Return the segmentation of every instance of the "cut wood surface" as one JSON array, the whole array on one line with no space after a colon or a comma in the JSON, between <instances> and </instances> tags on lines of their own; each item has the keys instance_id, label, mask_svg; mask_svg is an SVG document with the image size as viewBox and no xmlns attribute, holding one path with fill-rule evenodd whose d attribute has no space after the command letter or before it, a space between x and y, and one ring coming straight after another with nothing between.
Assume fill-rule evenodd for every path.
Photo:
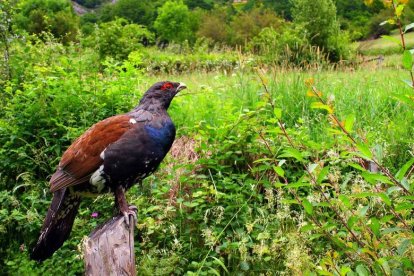
<instances>
[{"instance_id":1,"label":"cut wood surface","mask_svg":"<svg viewBox=\"0 0 414 276\"><path fill-rule=\"evenodd\" d=\"M129 222L130 227L126 224L123 216L118 216L108 221L96 229L86 240L84 244L85 275L126 275L131 276L136 275L134 249L134 237L133 233L135 224L134 218L130 215Z\"/></svg>"}]
</instances>

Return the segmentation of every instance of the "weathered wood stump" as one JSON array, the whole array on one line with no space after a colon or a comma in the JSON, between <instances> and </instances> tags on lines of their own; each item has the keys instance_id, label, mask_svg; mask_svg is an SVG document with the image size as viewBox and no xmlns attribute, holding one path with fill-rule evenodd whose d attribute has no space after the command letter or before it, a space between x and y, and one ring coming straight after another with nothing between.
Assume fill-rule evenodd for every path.
<instances>
[{"instance_id":1,"label":"weathered wood stump","mask_svg":"<svg viewBox=\"0 0 414 276\"><path fill-rule=\"evenodd\" d=\"M112 275L121 275L136 276L134 249L134 233L135 222L133 216L129 216L129 227L125 222L124 216L119 216L111 219L93 231L84 243L85 275L101 276Z\"/></svg>"}]
</instances>

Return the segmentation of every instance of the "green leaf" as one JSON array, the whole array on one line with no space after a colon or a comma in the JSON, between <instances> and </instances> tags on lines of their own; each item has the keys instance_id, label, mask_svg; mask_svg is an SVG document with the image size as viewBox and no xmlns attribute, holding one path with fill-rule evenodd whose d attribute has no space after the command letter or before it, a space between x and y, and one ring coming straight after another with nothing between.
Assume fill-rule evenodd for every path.
<instances>
[{"instance_id":1,"label":"green leaf","mask_svg":"<svg viewBox=\"0 0 414 276\"><path fill-rule=\"evenodd\" d=\"M410 239L406 239L404 240L403 240L397 248L397 251L398 255L403 256L406 251L412 242Z\"/></svg>"},{"instance_id":2,"label":"green leaf","mask_svg":"<svg viewBox=\"0 0 414 276\"><path fill-rule=\"evenodd\" d=\"M404 68L411 71L413 66L413 60L411 52L409 50L405 50L403 53L402 60L402 64Z\"/></svg>"},{"instance_id":3,"label":"green leaf","mask_svg":"<svg viewBox=\"0 0 414 276\"><path fill-rule=\"evenodd\" d=\"M291 188L297 188L295 189L302 187L308 187L313 186L309 183L305 182L296 182L298 183L293 183L283 186L288 189Z\"/></svg>"},{"instance_id":4,"label":"green leaf","mask_svg":"<svg viewBox=\"0 0 414 276\"><path fill-rule=\"evenodd\" d=\"M351 163L348 165L358 170L362 171L366 171L367 170L358 164L354 163Z\"/></svg>"},{"instance_id":5,"label":"green leaf","mask_svg":"<svg viewBox=\"0 0 414 276\"><path fill-rule=\"evenodd\" d=\"M274 171L278 174L276 175L282 176L280 177L284 177L285 173L283 169L281 167L277 166L273 166Z\"/></svg>"},{"instance_id":6,"label":"green leaf","mask_svg":"<svg viewBox=\"0 0 414 276\"><path fill-rule=\"evenodd\" d=\"M391 274L391 270L389 265L386 259L385 258L381 258L376 261L382 266L382 267L385 272L386 275L390 275Z\"/></svg>"},{"instance_id":7,"label":"green leaf","mask_svg":"<svg viewBox=\"0 0 414 276\"><path fill-rule=\"evenodd\" d=\"M391 206L392 203L391 200L387 194L383 193L379 193L377 194L387 206Z\"/></svg>"},{"instance_id":8,"label":"green leaf","mask_svg":"<svg viewBox=\"0 0 414 276\"><path fill-rule=\"evenodd\" d=\"M344 195L339 195L339 198L346 207L350 208L352 205L348 197Z\"/></svg>"},{"instance_id":9,"label":"green leaf","mask_svg":"<svg viewBox=\"0 0 414 276\"><path fill-rule=\"evenodd\" d=\"M277 156L280 158L281 157L290 157L294 158L299 161L303 161L304 160L302 155L301 152L294 148L286 148L281 155Z\"/></svg>"},{"instance_id":10,"label":"green leaf","mask_svg":"<svg viewBox=\"0 0 414 276\"><path fill-rule=\"evenodd\" d=\"M248 271L250 268L249 264L245 261L242 261L240 264L240 266L241 270L246 271Z\"/></svg>"},{"instance_id":11,"label":"green leaf","mask_svg":"<svg viewBox=\"0 0 414 276\"><path fill-rule=\"evenodd\" d=\"M303 198L302 201L303 206L306 212L310 215L314 214L313 213L313 207L311 203L305 198Z\"/></svg>"},{"instance_id":12,"label":"green leaf","mask_svg":"<svg viewBox=\"0 0 414 276\"><path fill-rule=\"evenodd\" d=\"M220 274L217 270L213 268L209 268L209 272L215 275L220 276Z\"/></svg>"},{"instance_id":13,"label":"green leaf","mask_svg":"<svg viewBox=\"0 0 414 276\"><path fill-rule=\"evenodd\" d=\"M282 115L282 109L278 108L274 108L273 113L274 111L274 114L277 119L281 119Z\"/></svg>"},{"instance_id":14,"label":"green leaf","mask_svg":"<svg viewBox=\"0 0 414 276\"><path fill-rule=\"evenodd\" d=\"M394 227L392 228L387 228L383 230L382 230L381 234L384 235L395 232L399 232L405 229L398 227Z\"/></svg>"},{"instance_id":15,"label":"green leaf","mask_svg":"<svg viewBox=\"0 0 414 276\"><path fill-rule=\"evenodd\" d=\"M379 24L381 26L388 24L393 25L395 24L395 20L393 19L389 19L385 21L384 21Z\"/></svg>"},{"instance_id":16,"label":"green leaf","mask_svg":"<svg viewBox=\"0 0 414 276\"><path fill-rule=\"evenodd\" d=\"M411 24L406 25L404 29L404 33L405 33L409 30L413 28L414 28L414 23L409 23Z\"/></svg>"},{"instance_id":17,"label":"green leaf","mask_svg":"<svg viewBox=\"0 0 414 276\"><path fill-rule=\"evenodd\" d=\"M406 275L402 269L400 268L395 268L392 270L392 274L390 275L395 276L406 276Z\"/></svg>"},{"instance_id":18,"label":"green leaf","mask_svg":"<svg viewBox=\"0 0 414 276\"><path fill-rule=\"evenodd\" d=\"M358 143L356 146L359 151L364 157L365 158L369 160L372 160L373 157L372 153L367 145L363 143Z\"/></svg>"},{"instance_id":19,"label":"green leaf","mask_svg":"<svg viewBox=\"0 0 414 276\"><path fill-rule=\"evenodd\" d=\"M399 212L400 211L409 210L414 209L414 204L407 202L402 202L395 206L395 210Z\"/></svg>"},{"instance_id":20,"label":"green leaf","mask_svg":"<svg viewBox=\"0 0 414 276\"><path fill-rule=\"evenodd\" d=\"M343 276L347 275L347 273L352 271L350 267L346 266L342 266L340 270L340 275Z\"/></svg>"},{"instance_id":21,"label":"green leaf","mask_svg":"<svg viewBox=\"0 0 414 276\"><path fill-rule=\"evenodd\" d=\"M353 126L356 118L354 114L351 114L346 117L344 126L345 130L349 132L350 133L352 132Z\"/></svg>"},{"instance_id":22,"label":"green leaf","mask_svg":"<svg viewBox=\"0 0 414 276\"><path fill-rule=\"evenodd\" d=\"M349 218L347 223L349 227L350 228L352 229L355 224L358 220L358 217L356 216L353 216L349 217Z\"/></svg>"},{"instance_id":23,"label":"green leaf","mask_svg":"<svg viewBox=\"0 0 414 276\"><path fill-rule=\"evenodd\" d=\"M324 104L320 102L312 102L311 104L311 108L316 109L323 109L327 111L328 111L329 114L332 114L333 113L333 109L328 105Z\"/></svg>"},{"instance_id":24,"label":"green leaf","mask_svg":"<svg viewBox=\"0 0 414 276\"><path fill-rule=\"evenodd\" d=\"M317 179L317 183L320 184L321 184L329 172L329 166L327 166L323 168L320 172Z\"/></svg>"},{"instance_id":25,"label":"green leaf","mask_svg":"<svg viewBox=\"0 0 414 276\"><path fill-rule=\"evenodd\" d=\"M361 209L358 214L360 217L364 217L366 214L369 208L369 206L365 206L362 208Z\"/></svg>"},{"instance_id":26,"label":"green leaf","mask_svg":"<svg viewBox=\"0 0 414 276\"><path fill-rule=\"evenodd\" d=\"M392 185L393 183L389 178L385 176L378 173L376 173L362 172L361 174L368 183L373 184L377 184L378 182Z\"/></svg>"},{"instance_id":27,"label":"green leaf","mask_svg":"<svg viewBox=\"0 0 414 276\"><path fill-rule=\"evenodd\" d=\"M311 234L313 235L309 236L309 240L312 241L312 240L320 238L322 235L323 234Z\"/></svg>"},{"instance_id":28,"label":"green leaf","mask_svg":"<svg viewBox=\"0 0 414 276\"><path fill-rule=\"evenodd\" d=\"M213 258L217 264L219 264L223 269L225 271L228 273L229 273L228 269L226 267L223 262L219 259L213 256L210 257Z\"/></svg>"},{"instance_id":29,"label":"green leaf","mask_svg":"<svg viewBox=\"0 0 414 276\"><path fill-rule=\"evenodd\" d=\"M359 264L356 268L356 272L357 272L359 276L368 276L370 275L369 271L366 267L365 265L361 264Z\"/></svg>"},{"instance_id":30,"label":"green leaf","mask_svg":"<svg viewBox=\"0 0 414 276\"><path fill-rule=\"evenodd\" d=\"M407 172L412 166L414 163L414 158L412 158L406 163L405 163L397 173L395 176L396 179L400 181L403 179Z\"/></svg>"},{"instance_id":31,"label":"green leaf","mask_svg":"<svg viewBox=\"0 0 414 276\"><path fill-rule=\"evenodd\" d=\"M307 224L300 228L300 231L303 232L311 231L312 230L316 228L311 224Z\"/></svg>"},{"instance_id":32,"label":"green leaf","mask_svg":"<svg viewBox=\"0 0 414 276\"><path fill-rule=\"evenodd\" d=\"M405 7L405 5L403 4L399 4L395 9L395 14L397 17L401 17L403 11Z\"/></svg>"},{"instance_id":33,"label":"green leaf","mask_svg":"<svg viewBox=\"0 0 414 276\"><path fill-rule=\"evenodd\" d=\"M386 223L392 220L394 217L393 215L386 215L382 217L381 216L380 221L382 223Z\"/></svg>"},{"instance_id":34,"label":"green leaf","mask_svg":"<svg viewBox=\"0 0 414 276\"><path fill-rule=\"evenodd\" d=\"M380 224L379 220L375 217L370 218L371 222L369 226L373 232L376 236L377 237L381 236L380 235Z\"/></svg>"}]
</instances>

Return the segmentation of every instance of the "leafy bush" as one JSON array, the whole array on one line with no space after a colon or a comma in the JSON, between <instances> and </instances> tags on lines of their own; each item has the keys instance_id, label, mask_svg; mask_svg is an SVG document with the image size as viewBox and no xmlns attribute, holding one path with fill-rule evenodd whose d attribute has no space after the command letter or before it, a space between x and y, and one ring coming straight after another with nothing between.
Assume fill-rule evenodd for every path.
<instances>
[{"instance_id":1,"label":"leafy bush","mask_svg":"<svg viewBox=\"0 0 414 276\"><path fill-rule=\"evenodd\" d=\"M172 42L182 42L186 40L191 40L193 35L191 31L190 13L187 6L183 2L182 0L178 1L169 1L171 0L165 2L163 6L158 9L158 14L157 18L154 23L154 27L157 31L157 33L161 39L166 40Z\"/></svg>"},{"instance_id":2,"label":"leafy bush","mask_svg":"<svg viewBox=\"0 0 414 276\"><path fill-rule=\"evenodd\" d=\"M40 35L44 32L50 32L56 37L62 39L63 43L68 43L70 41L75 41L79 25L79 19L74 12L71 4L69 1L61 0L26 0L19 3L20 11L15 18L15 22L18 27L25 30L31 34L36 34Z\"/></svg>"},{"instance_id":3,"label":"leafy bush","mask_svg":"<svg viewBox=\"0 0 414 276\"><path fill-rule=\"evenodd\" d=\"M348 46L347 36L339 30L339 25L336 18L336 9L332 0L293 0L293 18L295 23L303 24L308 38L311 44L311 45L318 46L322 51L326 51L329 55L329 58L333 61L338 61L348 56L347 46Z\"/></svg>"},{"instance_id":4,"label":"leafy bush","mask_svg":"<svg viewBox=\"0 0 414 276\"><path fill-rule=\"evenodd\" d=\"M270 64L283 65L287 67L306 67L311 64L318 64L322 66L328 62L327 55L319 54L316 48L311 46L307 38L303 33L301 27L296 25L290 24L292 25L285 26L281 31L277 31L272 28L266 28L261 31L259 35L254 38L250 43L250 48L258 55L262 57L258 59L263 63Z\"/></svg>"},{"instance_id":5,"label":"leafy bush","mask_svg":"<svg viewBox=\"0 0 414 276\"><path fill-rule=\"evenodd\" d=\"M276 29L280 29L285 22L277 16L273 11L269 10L261 10L257 8L246 12L244 12L233 17L233 18L230 24L231 33L228 42L232 45L245 45L264 28L269 27Z\"/></svg>"},{"instance_id":6,"label":"leafy bush","mask_svg":"<svg viewBox=\"0 0 414 276\"><path fill-rule=\"evenodd\" d=\"M147 28L151 28L155 19L156 13L155 11L157 6L154 3L154 1L132 0L119 0L111 4L104 5L98 12L99 18L104 22L114 21L118 18L123 18L133 23L141 25L145 25Z\"/></svg>"},{"instance_id":7,"label":"leafy bush","mask_svg":"<svg viewBox=\"0 0 414 276\"><path fill-rule=\"evenodd\" d=\"M225 10L221 9L215 9L212 11L206 12L201 15L201 21L204 24L200 24L196 34L197 34L197 37L210 39L214 41L223 43L227 41L229 34L230 30L227 21L227 15Z\"/></svg>"},{"instance_id":8,"label":"leafy bush","mask_svg":"<svg viewBox=\"0 0 414 276\"><path fill-rule=\"evenodd\" d=\"M143 44L149 44L154 42L154 34L149 31L143 26L129 23L124 19L119 18L118 20L100 24L92 36L86 38L85 43L91 47L96 47L102 60L106 57L112 57L117 60L125 60L132 51L142 48Z\"/></svg>"}]
</instances>

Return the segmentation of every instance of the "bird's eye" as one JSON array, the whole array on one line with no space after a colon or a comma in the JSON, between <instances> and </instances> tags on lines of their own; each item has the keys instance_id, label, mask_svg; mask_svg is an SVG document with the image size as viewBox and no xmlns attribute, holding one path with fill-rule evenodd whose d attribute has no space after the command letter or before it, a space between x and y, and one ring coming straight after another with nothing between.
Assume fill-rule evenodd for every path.
<instances>
[{"instance_id":1,"label":"bird's eye","mask_svg":"<svg viewBox=\"0 0 414 276\"><path fill-rule=\"evenodd\" d=\"M173 84L169 82L165 83L164 83L161 88L161 90L164 90L162 91L173 88Z\"/></svg>"}]
</instances>

